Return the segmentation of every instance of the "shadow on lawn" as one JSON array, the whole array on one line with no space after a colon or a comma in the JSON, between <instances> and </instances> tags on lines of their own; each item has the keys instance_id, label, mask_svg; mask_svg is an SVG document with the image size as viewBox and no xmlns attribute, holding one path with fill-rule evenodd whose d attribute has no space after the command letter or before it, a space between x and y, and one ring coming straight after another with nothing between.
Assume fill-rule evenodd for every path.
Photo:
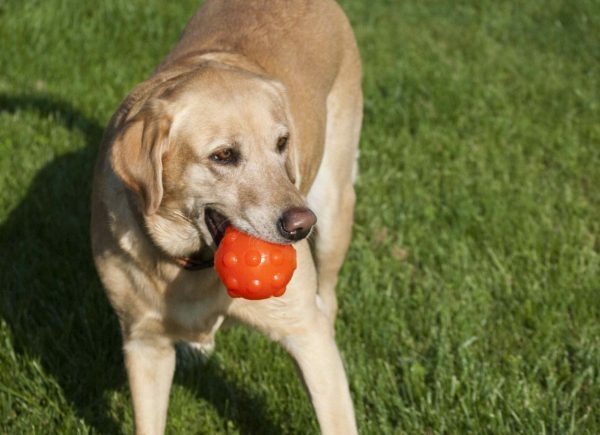
<instances>
[{"instance_id":1,"label":"shadow on lawn","mask_svg":"<svg viewBox=\"0 0 600 435\"><path fill-rule=\"evenodd\" d=\"M46 95L29 95L15 96L0 94L0 112L29 111L44 117L52 116L56 123L85 134L86 147L82 150L58 157L41 169L35 177L26 196L0 227L0 281L2 288L0 299L0 314L10 327L17 352L40 360L45 371L56 379L69 403L87 423L102 433L118 433L120 425L114 418L110 408L111 391L122 388L126 379L120 350L121 342L117 320L103 292L92 263L88 224L92 173L97 148L104 128L69 104ZM194 395L212 403L224 419L230 418L231 403L236 404L236 419L243 433L279 432L266 417L261 398L245 390L244 386L229 383L217 364L209 363L202 366L201 382L195 382Z\"/></svg>"}]
</instances>

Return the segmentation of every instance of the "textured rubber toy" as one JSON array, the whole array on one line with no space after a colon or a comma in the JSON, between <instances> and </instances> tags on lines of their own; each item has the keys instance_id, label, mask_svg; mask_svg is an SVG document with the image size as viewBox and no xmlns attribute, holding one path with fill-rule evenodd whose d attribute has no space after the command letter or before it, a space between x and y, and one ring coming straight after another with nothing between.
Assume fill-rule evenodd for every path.
<instances>
[{"instance_id":1,"label":"textured rubber toy","mask_svg":"<svg viewBox=\"0 0 600 435\"><path fill-rule=\"evenodd\" d=\"M295 248L291 245L284 245L276 244L252 237L229 226L215 254L214 260L215 270L224 284L232 298L240 297L253 300L264 299L274 296L279 296L283 295L297 265Z\"/></svg>"}]
</instances>

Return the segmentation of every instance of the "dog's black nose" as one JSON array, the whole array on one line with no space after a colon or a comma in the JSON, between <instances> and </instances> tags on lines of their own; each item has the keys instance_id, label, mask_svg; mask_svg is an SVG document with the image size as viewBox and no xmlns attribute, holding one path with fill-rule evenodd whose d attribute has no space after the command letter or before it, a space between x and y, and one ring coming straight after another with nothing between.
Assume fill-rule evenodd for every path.
<instances>
[{"instance_id":1,"label":"dog's black nose","mask_svg":"<svg viewBox=\"0 0 600 435\"><path fill-rule=\"evenodd\" d=\"M294 207L285 211L281 216L278 222L278 227L280 234L288 240L297 241L306 237L309 233L311 229L316 223L317 219L314 213L309 209L305 207Z\"/></svg>"}]
</instances>

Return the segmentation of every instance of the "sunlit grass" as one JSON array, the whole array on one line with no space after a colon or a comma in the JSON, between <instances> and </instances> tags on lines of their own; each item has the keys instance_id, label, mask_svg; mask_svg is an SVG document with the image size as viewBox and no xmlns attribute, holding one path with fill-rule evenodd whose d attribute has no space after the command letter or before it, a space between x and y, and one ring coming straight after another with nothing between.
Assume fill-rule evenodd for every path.
<instances>
[{"instance_id":1,"label":"sunlit grass","mask_svg":"<svg viewBox=\"0 0 600 435\"><path fill-rule=\"evenodd\" d=\"M340 311L336 335L350 379L359 427L363 433L600 433L600 382L600 4L593 0L533 2L344 0L342 4L353 23L364 62L365 111L354 239L339 284ZM92 267L88 238L90 180L95 151L108 118L126 93L147 75L168 50L195 9L197 2L47 0L43 2L10 0L0 6L0 433L130 433L132 425L130 400L121 359L118 326ZM169 433L317 433L318 429L308 399L286 354L257 333L235 328L218 334L216 354L207 362L179 367L171 397Z\"/></svg>"}]
</instances>

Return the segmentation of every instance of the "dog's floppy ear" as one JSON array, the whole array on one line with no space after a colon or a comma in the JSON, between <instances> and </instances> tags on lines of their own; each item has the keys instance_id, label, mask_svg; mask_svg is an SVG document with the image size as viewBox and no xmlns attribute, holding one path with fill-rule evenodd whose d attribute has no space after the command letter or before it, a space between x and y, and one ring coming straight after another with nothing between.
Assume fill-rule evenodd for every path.
<instances>
[{"instance_id":1,"label":"dog's floppy ear","mask_svg":"<svg viewBox=\"0 0 600 435\"><path fill-rule=\"evenodd\" d=\"M155 100L148 103L132 118L127 121L118 133L112 148L111 162L114 170L123 183L140 197L145 214L152 214L156 212L160 205L163 195L162 173L163 169L162 159L169 146L169 133L171 125L171 119L166 109L166 102L159 100Z\"/></svg>"}]
</instances>

